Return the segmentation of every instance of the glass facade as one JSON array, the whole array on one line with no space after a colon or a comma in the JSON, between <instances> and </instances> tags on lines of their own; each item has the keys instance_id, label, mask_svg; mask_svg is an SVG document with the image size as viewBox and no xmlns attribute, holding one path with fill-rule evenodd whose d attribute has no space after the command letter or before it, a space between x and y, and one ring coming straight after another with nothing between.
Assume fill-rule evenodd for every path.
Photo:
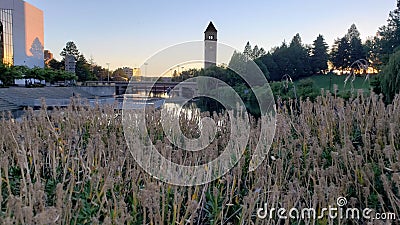
<instances>
[{"instance_id":1,"label":"glass facade","mask_svg":"<svg viewBox=\"0 0 400 225\"><path fill-rule=\"evenodd\" d=\"M12 65L13 63L13 30L12 32L13 21L12 10L10 9L0 9L0 55L2 60L4 64L7 64Z\"/></svg>"}]
</instances>

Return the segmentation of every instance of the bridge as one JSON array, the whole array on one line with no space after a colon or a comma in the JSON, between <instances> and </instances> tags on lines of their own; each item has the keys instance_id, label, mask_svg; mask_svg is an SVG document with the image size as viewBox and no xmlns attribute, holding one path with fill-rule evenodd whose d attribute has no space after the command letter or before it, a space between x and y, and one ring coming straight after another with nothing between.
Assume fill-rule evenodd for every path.
<instances>
[{"instance_id":1,"label":"bridge","mask_svg":"<svg viewBox=\"0 0 400 225\"><path fill-rule=\"evenodd\" d=\"M142 93L146 95L152 94L157 95L168 93L174 96L181 97L187 97L191 98L198 93L198 86L197 82L171 82L159 81L155 82L151 81L133 81L129 82L125 81L89 81L82 84L85 86L115 86L115 95L132 94L137 94ZM176 89L175 87L179 84L179 85Z\"/></svg>"}]
</instances>

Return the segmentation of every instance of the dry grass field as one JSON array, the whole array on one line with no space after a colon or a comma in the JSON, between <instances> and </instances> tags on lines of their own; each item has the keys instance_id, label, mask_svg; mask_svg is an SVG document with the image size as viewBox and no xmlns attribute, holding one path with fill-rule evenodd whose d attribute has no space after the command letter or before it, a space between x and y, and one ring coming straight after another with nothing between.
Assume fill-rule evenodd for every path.
<instances>
[{"instance_id":1,"label":"dry grass field","mask_svg":"<svg viewBox=\"0 0 400 225\"><path fill-rule=\"evenodd\" d=\"M303 101L297 104L292 101L277 103L277 125L275 138L268 156L261 166L254 172L247 172L254 142L257 137L257 122L253 120L253 127L245 154L234 169L220 179L201 186L189 187L179 187L163 183L153 178L139 167L129 152L124 136L121 115L115 113L112 107L89 108L74 102L68 108L34 112L29 109L21 122L6 118L0 121L0 224L297 224L385 224L386 221L339 219L332 220L327 217L319 219L293 219L281 220L276 216L263 219L257 217L257 210L266 203L270 207L299 208L312 207L318 210L329 205L335 205L338 197L346 197L348 201L347 207L370 208L377 212L392 212L400 216L400 96L396 98L391 105L385 105L380 96L372 94L365 97L361 94L346 101L326 93L313 101ZM218 153L230 129L220 129L219 135L209 150L211 155ZM154 143L167 143L159 126L153 125L148 131ZM195 135L196 127L188 117L183 117L182 121L188 135ZM160 115L155 111L150 118L156 121ZM214 119L225 119L226 115L213 115Z\"/></svg>"}]
</instances>

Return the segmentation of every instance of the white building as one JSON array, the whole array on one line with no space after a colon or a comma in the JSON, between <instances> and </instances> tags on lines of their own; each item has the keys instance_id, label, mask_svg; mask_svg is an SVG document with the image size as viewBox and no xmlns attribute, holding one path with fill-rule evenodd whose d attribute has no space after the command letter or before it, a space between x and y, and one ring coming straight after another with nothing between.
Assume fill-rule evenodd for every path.
<instances>
[{"instance_id":1,"label":"white building","mask_svg":"<svg viewBox=\"0 0 400 225\"><path fill-rule=\"evenodd\" d=\"M0 0L0 58L5 64L20 65L26 66L31 68L36 67L44 68L44 22L43 11L22 0Z\"/></svg>"},{"instance_id":2,"label":"white building","mask_svg":"<svg viewBox=\"0 0 400 225\"><path fill-rule=\"evenodd\" d=\"M72 55L66 55L65 58L65 71L73 73L77 72L76 71L76 60L74 56Z\"/></svg>"},{"instance_id":3,"label":"white building","mask_svg":"<svg viewBox=\"0 0 400 225\"><path fill-rule=\"evenodd\" d=\"M134 73L132 68L127 67L123 67L122 69L126 77L130 79L133 75Z\"/></svg>"}]
</instances>

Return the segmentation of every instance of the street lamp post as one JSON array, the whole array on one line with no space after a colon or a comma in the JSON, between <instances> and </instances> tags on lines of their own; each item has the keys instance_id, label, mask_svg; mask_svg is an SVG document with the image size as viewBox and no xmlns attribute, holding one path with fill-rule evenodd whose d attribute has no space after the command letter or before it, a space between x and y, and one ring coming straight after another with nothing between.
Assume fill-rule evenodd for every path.
<instances>
[{"instance_id":1,"label":"street lamp post","mask_svg":"<svg viewBox=\"0 0 400 225\"><path fill-rule=\"evenodd\" d=\"M146 61L144 64L145 68L145 72L144 75L146 78L147 74L147 68L148 64Z\"/></svg>"},{"instance_id":2,"label":"street lamp post","mask_svg":"<svg viewBox=\"0 0 400 225\"><path fill-rule=\"evenodd\" d=\"M106 63L108 67L107 76L108 76L107 80L109 84L110 81L110 70L109 69L110 63Z\"/></svg>"}]
</instances>

